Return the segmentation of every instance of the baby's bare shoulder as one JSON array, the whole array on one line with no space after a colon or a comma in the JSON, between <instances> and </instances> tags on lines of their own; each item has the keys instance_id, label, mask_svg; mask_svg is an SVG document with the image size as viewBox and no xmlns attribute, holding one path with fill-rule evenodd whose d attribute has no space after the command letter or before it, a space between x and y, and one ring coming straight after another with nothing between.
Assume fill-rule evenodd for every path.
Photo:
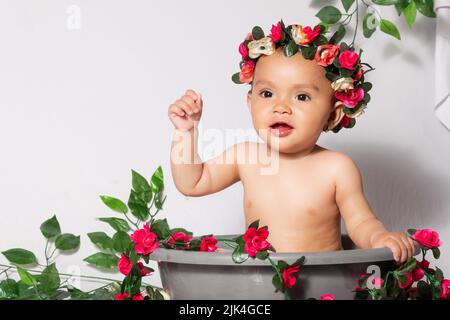
<instances>
[{"instance_id":1,"label":"baby's bare shoulder","mask_svg":"<svg viewBox=\"0 0 450 320\"><path fill-rule=\"evenodd\" d=\"M329 168L335 173L340 174L351 171L358 170L357 166L355 162L351 157L344 153L328 149L321 147L320 146L317 155L321 159L320 163Z\"/></svg>"}]
</instances>

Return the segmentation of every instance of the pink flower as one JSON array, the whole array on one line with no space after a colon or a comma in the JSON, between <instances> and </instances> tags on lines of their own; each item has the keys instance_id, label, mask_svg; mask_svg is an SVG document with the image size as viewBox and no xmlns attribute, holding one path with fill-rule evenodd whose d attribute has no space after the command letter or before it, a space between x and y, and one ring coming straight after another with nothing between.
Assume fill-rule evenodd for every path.
<instances>
[{"instance_id":1,"label":"pink flower","mask_svg":"<svg viewBox=\"0 0 450 320\"><path fill-rule=\"evenodd\" d=\"M341 67L349 70L353 70L357 61L359 57L359 55L355 52L350 50L346 50L341 53L339 57L339 60Z\"/></svg>"},{"instance_id":2,"label":"pink flower","mask_svg":"<svg viewBox=\"0 0 450 320\"><path fill-rule=\"evenodd\" d=\"M144 299L141 293L133 295L132 300L144 300Z\"/></svg>"},{"instance_id":3,"label":"pink flower","mask_svg":"<svg viewBox=\"0 0 450 320\"><path fill-rule=\"evenodd\" d=\"M281 22L278 22L277 25L272 25L270 37L273 43L276 43L282 39L283 33L281 25Z\"/></svg>"},{"instance_id":4,"label":"pink flower","mask_svg":"<svg viewBox=\"0 0 450 320\"><path fill-rule=\"evenodd\" d=\"M297 280L296 279L295 274L299 272L300 268L299 264L294 266L283 268L282 274L283 282L286 288L290 288L294 286L295 285Z\"/></svg>"},{"instance_id":5,"label":"pink flower","mask_svg":"<svg viewBox=\"0 0 450 320\"><path fill-rule=\"evenodd\" d=\"M321 66L325 67L331 65L338 54L339 52L339 46L337 45L330 44L326 44L324 45L320 45L317 49L315 56L315 61Z\"/></svg>"},{"instance_id":6,"label":"pink flower","mask_svg":"<svg viewBox=\"0 0 450 320\"><path fill-rule=\"evenodd\" d=\"M440 298L443 299L450 299L450 280L446 279L443 279L441 282L441 291Z\"/></svg>"},{"instance_id":7,"label":"pink flower","mask_svg":"<svg viewBox=\"0 0 450 320\"><path fill-rule=\"evenodd\" d=\"M268 228L263 228L257 229L253 227L248 228L243 237L244 237L245 243L244 248L250 257L255 257L258 251L264 251L270 247L270 243L266 240L269 234Z\"/></svg>"},{"instance_id":8,"label":"pink flower","mask_svg":"<svg viewBox=\"0 0 450 320\"><path fill-rule=\"evenodd\" d=\"M313 42L319 35L321 30L320 26L315 26L314 30L309 26L304 27L300 25L294 25L292 28L292 36L296 44L304 46L306 46Z\"/></svg>"},{"instance_id":9,"label":"pink flower","mask_svg":"<svg viewBox=\"0 0 450 320\"><path fill-rule=\"evenodd\" d=\"M425 246L432 249L437 248L442 244L439 238L439 234L436 231L428 229L422 229L420 230L416 230L416 231L411 237L412 239Z\"/></svg>"},{"instance_id":10,"label":"pink flower","mask_svg":"<svg viewBox=\"0 0 450 320\"><path fill-rule=\"evenodd\" d=\"M239 77L240 82L243 83L248 83L252 82L253 78L254 70L255 68L255 64L253 60L246 60L241 70Z\"/></svg>"},{"instance_id":11,"label":"pink flower","mask_svg":"<svg viewBox=\"0 0 450 320\"><path fill-rule=\"evenodd\" d=\"M115 300L127 300L129 297L128 293L123 293L125 294L117 294L114 299Z\"/></svg>"},{"instance_id":12,"label":"pink flower","mask_svg":"<svg viewBox=\"0 0 450 320\"><path fill-rule=\"evenodd\" d=\"M374 278L372 279L372 283L376 288L380 288L382 285L383 287L384 279L382 278Z\"/></svg>"},{"instance_id":13,"label":"pink flower","mask_svg":"<svg viewBox=\"0 0 450 320\"><path fill-rule=\"evenodd\" d=\"M202 239L200 246L200 251L211 252L215 252L217 249L217 245L216 247L217 241L218 240L214 237L212 236L210 237L206 237Z\"/></svg>"},{"instance_id":14,"label":"pink flower","mask_svg":"<svg viewBox=\"0 0 450 320\"><path fill-rule=\"evenodd\" d=\"M321 295L320 300L336 300L334 296L330 294L326 294L322 296Z\"/></svg>"},{"instance_id":15,"label":"pink flower","mask_svg":"<svg viewBox=\"0 0 450 320\"><path fill-rule=\"evenodd\" d=\"M239 52L241 55L243 60L244 59L246 58L248 54L248 50L246 45L243 43L241 43L239 47Z\"/></svg>"},{"instance_id":16,"label":"pink flower","mask_svg":"<svg viewBox=\"0 0 450 320\"><path fill-rule=\"evenodd\" d=\"M168 242L169 246L174 247L174 246L179 247L180 245L180 243L184 243L183 248L184 249L188 248L189 246L188 242L189 242L192 237L187 235L183 232L174 232L170 238Z\"/></svg>"},{"instance_id":17,"label":"pink flower","mask_svg":"<svg viewBox=\"0 0 450 320\"><path fill-rule=\"evenodd\" d=\"M120 272L126 276L127 275L128 275L131 270L133 265L132 264L124 254L122 254L122 255L118 262L118 267ZM142 262L138 262L137 265L141 272L141 275L144 276L148 275L150 272L150 270L149 270L144 267Z\"/></svg>"},{"instance_id":18,"label":"pink flower","mask_svg":"<svg viewBox=\"0 0 450 320\"><path fill-rule=\"evenodd\" d=\"M130 300L129 298L130 298L128 293L124 293L122 294L117 294L114 300ZM132 296L131 300L140 300L144 300L143 295L139 293Z\"/></svg>"},{"instance_id":19,"label":"pink flower","mask_svg":"<svg viewBox=\"0 0 450 320\"><path fill-rule=\"evenodd\" d=\"M345 106L349 108L354 108L364 97L364 90L360 87L357 88L352 90L348 90L347 92L341 92L337 91L335 92L335 96L338 100L342 101Z\"/></svg>"},{"instance_id":20,"label":"pink flower","mask_svg":"<svg viewBox=\"0 0 450 320\"><path fill-rule=\"evenodd\" d=\"M136 253L140 254L147 255L153 252L158 246L157 237L154 233L150 231L150 228L148 224L145 224L143 229L139 229L132 234L130 238L135 243L135 247Z\"/></svg>"}]
</instances>

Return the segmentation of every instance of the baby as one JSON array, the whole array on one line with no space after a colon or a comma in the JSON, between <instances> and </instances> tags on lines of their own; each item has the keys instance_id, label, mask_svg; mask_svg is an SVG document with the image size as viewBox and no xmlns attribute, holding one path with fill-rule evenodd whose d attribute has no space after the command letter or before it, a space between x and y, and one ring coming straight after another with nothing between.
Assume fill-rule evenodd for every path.
<instances>
[{"instance_id":1,"label":"baby","mask_svg":"<svg viewBox=\"0 0 450 320\"><path fill-rule=\"evenodd\" d=\"M302 27L296 25L286 28L280 24L272 27L272 37L263 37L254 32L247 37L244 48L239 48L243 58L252 55L253 42L259 40L259 49L267 50L264 54L260 54L254 62L250 73L245 73L245 64L241 65L238 83L248 83L252 86L247 96L248 109L251 114L254 128L265 143L247 142L235 144L220 155L203 163L197 152L198 126L203 106L201 95L193 90L189 90L169 107L168 115L175 128L172 144L171 168L175 185L182 194L194 197L213 194L241 180L244 191L244 210L247 225L259 218L261 225L268 225L270 232L268 240L278 252L296 252L341 250L340 217L344 220L347 232L355 244L361 248L373 248L386 247L390 248L397 263L403 263L414 255L415 244L404 232L389 232L375 216L363 192L361 175L354 161L345 154L324 148L316 144L320 134L343 126L344 104L336 99L335 90L331 85L323 65L312 59L306 59L302 53L302 47L287 56L285 48L276 41L296 41L294 28ZM250 155L258 154L262 146L277 156L277 170L271 174L261 174L264 163L250 160ZM282 31L291 35L289 40L286 34L277 37L275 28L282 27Z\"/></svg>"}]
</instances>

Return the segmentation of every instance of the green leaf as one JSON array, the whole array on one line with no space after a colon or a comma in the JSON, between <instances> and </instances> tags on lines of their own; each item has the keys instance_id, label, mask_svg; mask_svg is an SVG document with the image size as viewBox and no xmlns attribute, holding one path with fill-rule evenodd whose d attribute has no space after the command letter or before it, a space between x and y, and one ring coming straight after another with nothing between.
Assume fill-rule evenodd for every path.
<instances>
[{"instance_id":1,"label":"green leaf","mask_svg":"<svg viewBox=\"0 0 450 320\"><path fill-rule=\"evenodd\" d=\"M390 5L394 5L398 3L400 1L398 0L372 0L375 4L382 5L386 5L384 6Z\"/></svg>"},{"instance_id":2,"label":"green leaf","mask_svg":"<svg viewBox=\"0 0 450 320\"><path fill-rule=\"evenodd\" d=\"M283 51L283 52L286 57L290 57L294 55L294 54L298 52L298 45L292 40L290 41L289 41L288 45L284 46Z\"/></svg>"},{"instance_id":3,"label":"green leaf","mask_svg":"<svg viewBox=\"0 0 450 320\"><path fill-rule=\"evenodd\" d=\"M255 40L257 40L261 39L265 37L265 35L261 27L257 26L254 26L252 30L252 35Z\"/></svg>"},{"instance_id":4,"label":"green leaf","mask_svg":"<svg viewBox=\"0 0 450 320\"><path fill-rule=\"evenodd\" d=\"M312 46L310 47L301 47L301 52L304 58L307 59L312 60L314 56L317 49L316 47Z\"/></svg>"},{"instance_id":5,"label":"green leaf","mask_svg":"<svg viewBox=\"0 0 450 320\"><path fill-rule=\"evenodd\" d=\"M150 190L151 192L151 188L150 185L144 177L137 172L133 170L132 171L132 185L133 189L137 192L147 191Z\"/></svg>"},{"instance_id":6,"label":"green leaf","mask_svg":"<svg viewBox=\"0 0 450 320\"><path fill-rule=\"evenodd\" d=\"M56 238L55 243L55 247L60 250L65 251L73 250L78 248L80 244L80 236L76 236L72 234L61 234Z\"/></svg>"},{"instance_id":7,"label":"green leaf","mask_svg":"<svg viewBox=\"0 0 450 320\"><path fill-rule=\"evenodd\" d=\"M284 292L284 286L281 279L280 278L276 272L272 279L272 283L275 288L275 292L282 291L280 292Z\"/></svg>"},{"instance_id":8,"label":"green leaf","mask_svg":"<svg viewBox=\"0 0 450 320\"><path fill-rule=\"evenodd\" d=\"M440 249L438 248L433 248L432 251L433 256L435 259L439 259L440 257Z\"/></svg>"},{"instance_id":9,"label":"green leaf","mask_svg":"<svg viewBox=\"0 0 450 320\"><path fill-rule=\"evenodd\" d=\"M356 0L342 0L342 3L344 8L347 13L352 6L355 1Z\"/></svg>"},{"instance_id":10,"label":"green leaf","mask_svg":"<svg viewBox=\"0 0 450 320\"><path fill-rule=\"evenodd\" d=\"M380 29L381 31L394 37L399 40L401 40L400 34L397 28L393 23L388 20L384 19L381 19Z\"/></svg>"},{"instance_id":11,"label":"green leaf","mask_svg":"<svg viewBox=\"0 0 450 320\"><path fill-rule=\"evenodd\" d=\"M60 284L60 278L55 263L53 263L44 269L41 275L39 288L45 293L49 295L53 293L59 288Z\"/></svg>"},{"instance_id":12,"label":"green leaf","mask_svg":"<svg viewBox=\"0 0 450 320\"><path fill-rule=\"evenodd\" d=\"M408 273L414 271L412 270L416 269L417 261L415 258L411 258L402 266L396 271L394 272L397 274L401 276L407 275Z\"/></svg>"},{"instance_id":13,"label":"green leaf","mask_svg":"<svg viewBox=\"0 0 450 320\"><path fill-rule=\"evenodd\" d=\"M404 15L409 28L412 28L416 19L417 11L416 5L414 1L411 1L409 5L404 9Z\"/></svg>"},{"instance_id":14,"label":"green leaf","mask_svg":"<svg viewBox=\"0 0 450 320\"><path fill-rule=\"evenodd\" d=\"M410 228L412 229L408 229L407 232L408 233L410 237L415 234L416 230L417 229Z\"/></svg>"},{"instance_id":15,"label":"green leaf","mask_svg":"<svg viewBox=\"0 0 450 320\"><path fill-rule=\"evenodd\" d=\"M236 84L242 84L242 82L240 80L240 72L236 72L238 73L233 74L231 80L232 78L232 81Z\"/></svg>"},{"instance_id":16,"label":"green leaf","mask_svg":"<svg viewBox=\"0 0 450 320\"><path fill-rule=\"evenodd\" d=\"M249 257L248 255L245 251L242 246L238 246L233 250L232 257L233 261L238 264L240 264L246 261Z\"/></svg>"},{"instance_id":17,"label":"green leaf","mask_svg":"<svg viewBox=\"0 0 450 320\"><path fill-rule=\"evenodd\" d=\"M260 220L258 219L254 221L248 226L248 229L253 228L257 229L259 228L259 224Z\"/></svg>"},{"instance_id":18,"label":"green leaf","mask_svg":"<svg viewBox=\"0 0 450 320\"><path fill-rule=\"evenodd\" d=\"M379 22L376 17L373 13L369 13L364 17L363 22L363 33L364 37L369 38L371 37L376 30L379 24Z\"/></svg>"},{"instance_id":19,"label":"green leaf","mask_svg":"<svg viewBox=\"0 0 450 320\"><path fill-rule=\"evenodd\" d=\"M128 207L129 207L132 214L137 218L142 221L144 221L148 218L150 214L149 209L146 202L142 200L138 193L137 193L133 190L131 190L128 202Z\"/></svg>"},{"instance_id":20,"label":"green leaf","mask_svg":"<svg viewBox=\"0 0 450 320\"><path fill-rule=\"evenodd\" d=\"M368 82L363 82L365 83L361 84L361 86L365 92L367 92L371 90L372 88L372 83Z\"/></svg>"},{"instance_id":21,"label":"green leaf","mask_svg":"<svg viewBox=\"0 0 450 320\"><path fill-rule=\"evenodd\" d=\"M0 298L9 299L13 299L19 296L19 285L15 280L11 279L7 279L0 282Z\"/></svg>"},{"instance_id":22,"label":"green leaf","mask_svg":"<svg viewBox=\"0 0 450 320\"><path fill-rule=\"evenodd\" d=\"M125 203L118 199L113 197L107 196L100 196L100 197L104 204L108 206L111 209L117 212L125 214L128 212L128 209Z\"/></svg>"},{"instance_id":23,"label":"green leaf","mask_svg":"<svg viewBox=\"0 0 450 320\"><path fill-rule=\"evenodd\" d=\"M116 255L99 252L92 255L83 260L99 268L103 268L112 269L117 268L117 264L119 259Z\"/></svg>"},{"instance_id":24,"label":"green leaf","mask_svg":"<svg viewBox=\"0 0 450 320\"><path fill-rule=\"evenodd\" d=\"M333 6L324 6L316 15L321 21L326 23L329 24L335 24L340 20L342 15L339 9Z\"/></svg>"},{"instance_id":25,"label":"green leaf","mask_svg":"<svg viewBox=\"0 0 450 320\"><path fill-rule=\"evenodd\" d=\"M436 14L434 10L434 1L432 0L414 0L418 11L425 16L433 18L437 17L436 16Z\"/></svg>"},{"instance_id":26,"label":"green leaf","mask_svg":"<svg viewBox=\"0 0 450 320\"><path fill-rule=\"evenodd\" d=\"M113 248L113 241L106 233L102 232L92 232L94 233L89 233L87 234L92 243L96 245L99 249L106 250L112 250Z\"/></svg>"},{"instance_id":27,"label":"green leaf","mask_svg":"<svg viewBox=\"0 0 450 320\"><path fill-rule=\"evenodd\" d=\"M342 25L340 25L337 31L334 33L329 42L333 44L337 44L345 37L346 31L345 27Z\"/></svg>"},{"instance_id":28,"label":"green leaf","mask_svg":"<svg viewBox=\"0 0 450 320\"><path fill-rule=\"evenodd\" d=\"M256 256L256 258L261 260L265 260L269 255L267 251L267 250L263 251L259 251Z\"/></svg>"},{"instance_id":29,"label":"green leaf","mask_svg":"<svg viewBox=\"0 0 450 320\"><path fill-rule=\"evenodd\" d=\"M153 174L151 178L151 188L153 192L153 193L157 193L161 192L164 188L163 175L162 167L160 165Z\"/></svg>"},{"instance_id":30,"label":"green leaf","mask_svg":"<svg viewBox=\"0 0 450 320\"><path fill-rule=\"evenodd\" d=\"M56 217L56 215L53 216L53 217L47 220L41 224L40 229L45 238L49 239L59 235L61 232L60 226L58 221Z\"/></svg>"},{"instance_id":31,"label":"green leaf","mask_svg":"<svg viewBox=\"0 0 450 320\"><path fill-rule=\"evenodd\" d=\"M26 270L20 267L17 267L17 271L20 278L23 283L29 286L37 285L36 284L37 282L35 277L32 275Z\"/></svg>"},{"instance_id":32,"label":"green leaf","mask_svg":"<svg viewBox=\"0 0 450 320\"><path fill-rule=\"evenodd\" d=\"M121 231L117 231L114 235L112 239L113 243L113 247L115 251L120 253L124 252L130 248L131 242L130 236L125 232Z\"/></svg>"},{"instance_id":33,"label":"green leaf","mask_svg":"<svg viewBox=\"0 0 450 320\"><path fill-rule=\"evenodd\" d=\"M170 229L166 218L162 219L154 220L152 224L150 226L150 230L154 233L155 233L158 239L159 240L163 240L169 237L170 235L169 229L170 231Z\"/></svg>"},{"instance_id":34,"label":"green leaf","mask_svg":"<svg viewBox=\"0 0 450 320\"><path fill-rule=\"evenodd\" d=\"M2 253L6 258L9 262L20 265L24 265L33 264L37 262L37 259L35 255L30 251L23 249L19 248L15 248L2 252Z\"/></svg>"},{"instance_id":35,"label":"green leaf","mask_svg":"<svg viewBox=\"0 0 450 320\"><path fill-rule=\"evenodd\" d=\"M410 0L400 0L395 4L395 8L398 14L398 16L400 16L408 5Z\"/></svg>"},{"instance_id":36,"label":"green leaf","mask_svg":"<svg viewBox=\"0 0 450 320\"><path fill-rule=\"evenodd\" d=\"M114 230L119 231L128 231L131 229L127 221L123 219L113 217L110 217L106 218L100 218L97 220L108 223Z\"/></svg>"}]
</instances>

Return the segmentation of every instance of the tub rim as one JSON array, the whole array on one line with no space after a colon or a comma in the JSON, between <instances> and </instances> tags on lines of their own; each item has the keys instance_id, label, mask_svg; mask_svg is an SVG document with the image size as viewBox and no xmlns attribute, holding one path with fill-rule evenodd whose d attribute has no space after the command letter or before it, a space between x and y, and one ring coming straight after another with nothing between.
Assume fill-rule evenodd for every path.
<instances>
[{"instance_id":1,"label":"tub rim","mask_svg":"<svg viewBox=\"0 0 450 320\"><path fill-rule=\"evenodd\" d=\"M289 265L293 263L302 256L306 256L305 265L336 265L347 264L370 263L390 261L394 261L393 253L387 248L377 248L375 249L347 249L336 251L312 252L301 252L271 253L270 255L273 260L285 260ZM205 265L238 266L270 266L269 261L256 259L249 257L244 263L238 264L233 261L231 255L233 251L223 252L210 252L190 251L167 249L160 247L150 254L149 259L157 262L186 264ZM238 235L217 235L218 238L230 238ZM342 235L343 241L349 241L349 236Z\"/></svg>"}]
</instances>

